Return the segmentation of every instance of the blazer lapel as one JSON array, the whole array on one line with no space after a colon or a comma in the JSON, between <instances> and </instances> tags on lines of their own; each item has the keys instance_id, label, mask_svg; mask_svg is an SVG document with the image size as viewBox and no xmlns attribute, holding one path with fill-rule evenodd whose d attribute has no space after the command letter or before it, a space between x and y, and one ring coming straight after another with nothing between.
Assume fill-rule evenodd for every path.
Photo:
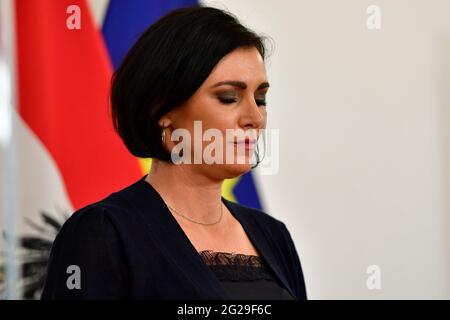
<instances>
[{"instance_id":1,"label":"blazer lapel","mask_svg":"<svg viewBox=\"0 0 450 320\"><path fill-rule=\"evenodd\" d=\"M223 202L226 204L229 210L241 224L244 230L251 241L260 254L281 282L292 296L292 297L297 298L293 291L293 289L287 280L285 275L282 270L277 260L274 255L268 240L270 236L264 233L262 228L258 227L258 223L252 219L247 215L241 211L243 207L240 207L233 202L229 201L222 197Z\"/></svg>"}]
</instances>

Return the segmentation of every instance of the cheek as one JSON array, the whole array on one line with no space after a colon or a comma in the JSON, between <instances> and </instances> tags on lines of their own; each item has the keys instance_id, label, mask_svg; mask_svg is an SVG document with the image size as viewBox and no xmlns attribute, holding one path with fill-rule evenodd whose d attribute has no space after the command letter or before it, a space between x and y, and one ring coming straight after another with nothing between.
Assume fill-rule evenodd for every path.
<instances>
[{"instance_id":1,"label":"cheek","mask_svg":"<svg viewBox=\"0 0 450 320\"><path fill-rule=\"evenodd\" d=\"M221 134L225 149L227 129L234 129L238 127L239 117L238 109L223 104L214 97L210 97L198 94L195 98L193 97L180 111L177 116L178 120L176 124L178 127L182 127L188 130L191 134L192 139L191 143L194 148L194 139L199 138L199 133L202 138L208 135L208 130L210 136ZM210 139L203 140L201 144L204 148L212 142Z\"/></svg>"},{"instance_id":2,"label":"cheek","mask_svg":"<svg viewBox=\"0 0 450 320\"><path fill-rule=\"evenodd\" d=\"M225 135L227 129L233 129L236 127L235 124L235 120L231 117L223 116L223 117L211 119L205 119L203 122L203 126L204 130L211 129L216 129L220 131Z\"/></svg>"},{"instance_id":3,"label":"cheek","mask_svg":"<svg viewBox=\"0 0 450 320\"><path fill-rule=\"evenodd\" d=\"M198 119L202 121L203 128L204 130L211 129L215 129L219 130L225 134L226 129L233 129L237 127L238 119L238 115L236 111L231 108L227 108L227 106L221 105L217 103L211 103L208 109L203 111Z\"/></svg>"}]
</instances>

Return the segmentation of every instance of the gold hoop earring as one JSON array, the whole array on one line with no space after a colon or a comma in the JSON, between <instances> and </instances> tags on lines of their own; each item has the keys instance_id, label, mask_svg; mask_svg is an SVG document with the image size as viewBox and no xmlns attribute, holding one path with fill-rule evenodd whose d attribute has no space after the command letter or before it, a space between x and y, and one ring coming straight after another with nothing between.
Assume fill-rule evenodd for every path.
<instances>
[{"instance_id":1,"label":"gold hoop earring","mask_svg":"<svg viewBox=\"0 0 450 320\"><path fill-rule=\"evenodd\" d=\"M165 130L163 127L161 137L163 143L165 143Z\"/></svg>"}]
</instances>

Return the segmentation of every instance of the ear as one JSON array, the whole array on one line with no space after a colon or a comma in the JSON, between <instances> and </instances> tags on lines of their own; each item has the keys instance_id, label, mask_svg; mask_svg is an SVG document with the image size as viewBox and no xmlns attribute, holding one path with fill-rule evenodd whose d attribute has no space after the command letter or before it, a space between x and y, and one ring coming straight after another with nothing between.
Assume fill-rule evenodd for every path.
<instances>
[{"instance_id":1,"label":"ear","mask_svg":"<svg viewBox=\"0 0 450 320\"><path fill-rule=\"evenodd\" d=\"M163 116L158 122L158 123L161 128L165 128L170 126L171 122L171 120L169 116L167 115Z\"/></svg>"}]
</instances>

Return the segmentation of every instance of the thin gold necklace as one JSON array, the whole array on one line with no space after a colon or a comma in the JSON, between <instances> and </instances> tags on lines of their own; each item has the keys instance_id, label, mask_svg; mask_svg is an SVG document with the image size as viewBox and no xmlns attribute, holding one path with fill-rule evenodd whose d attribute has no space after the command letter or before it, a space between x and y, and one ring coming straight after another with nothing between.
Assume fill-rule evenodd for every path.
<instances>
[{"instance_id":1,"label":"thin gold necklace","mask_svg":"<svg viewBox=\"0 0 450 320\"><path fill-rule=\"evenodd\" d=\"M174 209L166 203L167 207L173 212L177 214L191 222L198 224L205 225L214 225L220 222L222 218L223 214L223 206L221 202L221 212L219 217L217 221L211 223L207 223L196 221L181 213Z\"/></svg>"}]
</instances>

